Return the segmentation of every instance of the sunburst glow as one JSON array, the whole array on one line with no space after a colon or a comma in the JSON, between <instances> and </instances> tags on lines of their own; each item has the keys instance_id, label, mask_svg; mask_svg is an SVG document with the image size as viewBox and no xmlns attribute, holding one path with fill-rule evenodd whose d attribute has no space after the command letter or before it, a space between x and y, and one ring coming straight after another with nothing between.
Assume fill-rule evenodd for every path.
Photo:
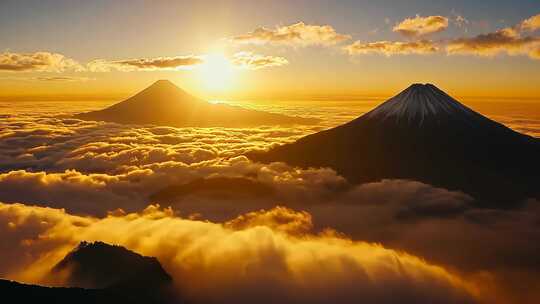
<instances>
[{"instance_id":1,"label":"sunburst glow","mask_svg":"<svg viewBox=\"0 0 540 304\"><path fill-rule=\"evenodd\" d=\"M235 70L232 64L223 54L216 53L205 56L204 63L200 66L199 71L199 76L202 82L206 89L222 91L231 88L235 74Z\"/></svg>"}]
</instances>

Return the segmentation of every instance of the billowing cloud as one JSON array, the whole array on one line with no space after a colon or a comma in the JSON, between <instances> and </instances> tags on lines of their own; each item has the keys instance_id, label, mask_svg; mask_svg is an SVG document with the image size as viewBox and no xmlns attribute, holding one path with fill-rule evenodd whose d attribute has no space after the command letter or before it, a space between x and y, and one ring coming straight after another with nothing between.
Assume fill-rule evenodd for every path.
<instances>
[{"instance_id":1,"label":"billowing cloud","mask_svg":"<svg viewBox=\"0 0 540 304\"><path fill-rule=\"evenodd\" d=\"M188 69L203 63L204 61L203 57L191 55L189 56L163 57L151 58L130 59L126 60L110 61L101 59L97 59L90 62L87 65L88 70L94 72L108 72L112 70L123 71L136 71L140 70L144 71L167 70L175 70Z\"/></svg>"},{"instance_id":2,"label":"billowing cloud","mask_svg":"<svg viewBox=\"0 0 540 304\"><path fill-rule=\"evenodd\" d=\"M525 31L535 31L539 29L540 29L540 14L535 15L523 21L517 26L520 30Z\"/></svg>"},{"instance_id":3,"label":"billowing cloud","mask_svg":"<svg viewBox=\"0 0 540 304\"><path fill-rule=\"evenodd\" d=\"M336 44L351 39L349 35L337 33L335 29L329 25L311 25L300 22L292 25L277 27L274 29L269 29L262 27L256 29L248 34L235 36L231 40L237 43L271 44L285 44L302 46L319 45L323 45L327 46Z\"/></svg>"},{"instance_id":4,"label":"billowing cloud","mask_svg":"<svg viewBox=\"0 0 540 304\"><path fill-rule=\"evenodd\" d=\"M260 210L241 215L234 219L225 223L224 226L230 228L237 229L245 229L251 227L263 226L270 227L274 230L284 232L295 235L301 235L310 232L313 228L312 218L310 214L304 211L300 212L290 212L293 210L283 207L278 206L268 211L264 210Z\"/></svg>"},{"instance_id":5,"label":"billowing cloud","mask_svg":"<svg viewBox=\"0 0 540 304\"><path fill-rule=\"evenodd\" d=\"M175 216L173 210L151 206L139 213L113 215L103 218L83 218L70 215L56 209L0 204L0 224L2 241L0 255L0 274L9 278L35 282L47 282L47 271L74 245L81 240L98 240L121 245L145 255L156 256L173 278L178 290L187 302L204 303L270 303L283 302L306 303L325 303L329 301L343 303L394 303L398 300L402 303L476 303L466 282L441 267L429 264L421 259L373 244L349 240L331 232L316 235L308 233L297 235L274 228L299 220L309 223L309 215L285 209L279 211L283 215L276 220L285 222L273 223L263 211L256 216L267 218L241 227L224 226L218 223L202 222L183 219Z\"/></svg>"},{"instance_id":6,"label":"billowing cloud","mask_svg":"<svg viewBox=\"0 0 540 304\"><path fill-rule=\"evenodd\" d=\"M235 54L231 60L232 64L238 67L243 69L256 70L265 68L270 67L276 67L286 65L289 63L288 60L282 57L268 56L263 55L255 54L251 52L240 52Z\"/></svg>"},{"instance_id":7,"label":"billowing cloud","mask_svg":"<svg viewBox=\"0 0 540 304\"><path fill-rule=\"evenodd\" d=\"M59 53L44 52L24 53L2 52L4 53L0 53L0 71L24 72L25 71L55 72L74 71L80 71L84 69L78 62Z\"/></svg>"},{"instance_id":8,"label":"billowing cloud","mask_svg":"<svg viewBox=\"0 0 540 304\"><path fill-rule=\"evenodd\" d=\"M481 56L494 56L500 54L505 54L513 56L518 55L525 55L533 59L538 59L540 50L540 37L529 35L532 32L540 28L540 14L526 19L514 26L501 29L491 33L483 34L468 38L460 38L452 40L447 44L446 49L448 54L465 54Z\"/></svg>"},{"instance_id":9,"label":"billowing cloud","mask_svg":"<svg viewBox=\"0 0 540 304\"><path fill-rule=\"evenodd\" d=\"M451 55L456 54L466 54L482 56L494 56L502 53L510 55L526 55L532 58L536 58L535 55L540 47L540 37L528 36L522 36L520 32L513 28L505 28L494 32L480 35L470 38L461 38L450 41L446 47L447 53Z\"/></svg>"},{"instance_id":10,"label":"billowing cloud","mask_svg":"<svg viewBox=\"0 0 540 304\"><path fill-rule=\"evenodd\" d=\"M413 18L407 18L397 24L393 27L393 31L401 34L408 37L415 37L422 36L439 32L446 30L448 27L449 21L447 17L441 16L427 16L425 17L417 15Z\"/></svg>"},{"instance_id":11,"label":"billowing cloud","mask_svg":"<svg viewBox=\"0 0 540 304\"><path fill-rule=\"evenodd\" d=\"M434 42L427 40L421 40L417 41L408 42L392 41L381 41L364 43L360 41L357 41L343 48L348 54L352 55L375 54L382 54L387 56L417 54L431 54L436 52L440 49Z\"/></svg>"},{"instance_id":12,"label":"billowing cloud","mask_svg":"<svg viewBox=\"0 0 540 304\"><path fill-rule=\"evenodd\" d=\"M61 173L55 173L14 171L0 175L0 190L5 201L12 202L38 202L45 206L60 207L81 214L106 214L108 210L121 209L128 210L145 208L144 196L137 196L137 183L130 183L131 178L144 178L145 172L143 171L131 176L96 174L85 175L72 170ZM69 202L65 199L69 198Z\"/></svg>"}]
</instances>

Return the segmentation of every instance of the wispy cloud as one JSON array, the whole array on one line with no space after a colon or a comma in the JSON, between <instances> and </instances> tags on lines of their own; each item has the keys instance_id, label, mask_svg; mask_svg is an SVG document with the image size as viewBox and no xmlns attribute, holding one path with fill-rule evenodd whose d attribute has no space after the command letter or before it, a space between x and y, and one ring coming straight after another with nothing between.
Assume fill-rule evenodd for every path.
<instances>
[{"instance_id":1,"label":"wispy cloud","mask_svg":"<svg viewBox=\"0 0 540 304\"><path fill-rule=\"evenodd\" d=\"M433 42L428 40L421 40L419 41L408 42L392 41L381 41L365 43L357 41L343 48L349 55L375 54L383 54L387 56L398 55L421 54L431 54L437 52L439 49L437 45Z\"/></svg>"},{"instance_id":2,"label":"wispy cloud","mask_svg":"<svg viewBox=\"0 0 540 304\"><path fill-rule=\"evenodd\" d=\"M70 82L87 81L92 80L92 78L84 77L63 76L49 76L47 77L37 77L30 79L32 80L50 82Z\"/></svg>"},{"instance_id":3,"label":"wispy cloud","mask_svg":"<svg viewBox=\"0 0 540 304\"><path fill-rule=\"evenodd\" d=\"M422 36L443 31L448 28L448 18L443 16L429 16L423 17L418 15L413 18L408 18L402 21L394 26L393 31L401 34L407 37L415 37Z\"/></svg>"},{"instance_id":4,"label":"wispy cloud","mask_svg":"<svg viewBox=\"0 0 540 304\"><path fill-rule=\"evenodd\" d=\"M113 70L122 71L144 71L167 70L176 70L189 69L204 62L204 57L192 55L186 56L165 57L149 58L145 58L110 61L102 59L97 59L90 62L87 65L88 70L94 72L108 72Z\"/></svg>"},{"instance_id":5,"label":"wispy cloud","mask_svg":"<svg viewBox=\"0 0 540 304\"><path fill-rule=\"evenodd\" d=\"M8 71L17 72L32 71L55 72L63 72L68 70L79 71L84 69L78 62L59 53L44 52L24 53L4 52L0 54L0 71Z\"/></svg>"},{"instance_id":6,"label":"wispy cloud","mask_svg":"<svg viewBox=\"0 0 540 304\"><path fill-rule=\"evenodd\" d=\"M464 31L468 31L467 27L470 23L470 21L466 18L461 15L455 15L454 22L455 26L458 26L456 27L466 30Z\"/></svg>"},{"instance_id":7,"label":"wispy cloud","mask_svg":"<svg viewBox=\"0 0 540 304\"><path fill-rule=\"evenodd\" d=\"M272 67L276 67L286 65L289 63L287 59L282 57L268 56L257 54L250 52L240 52L235 54L231 60L232 64L239 68L252 70L256 70L264 68Z\"/></svg>"},{"instance_id":8,"label":"wispy cloud","mask_svg":"<svg viewBox=\"0 0 540 304\"><path fill-rule=\"evenodd\" d=\"M540 37L529 35L524 35L524 32L531 31L540 28L540 15L536 15L519 23L517 26L504 28L491 33L483 34L468 38L461 38L455 39L449 42L446 47L447 53L451 55L455 54L485 56L494 56L499 54L518 55L525 55L535 59L539 58L538 54L540 51Z\"/></svg>"},{"instance_id":9,"label":"wispy cloud","mask_svg":"<svg viewBox=\"0 0 540 304\"><path fill-rule=\"evenodd\" d=\"M277 27L274 29L269 29L262 27L258 28L253 31L243 35L239 35L231 38L232 41L236 43L259 44L286 44L302 46L319 45L325 45L323 46L333 45L350 39L351 35L342 34L338 33L331 25L311 25L300 22L292 25Z\"/></svg>"}]
</instances>

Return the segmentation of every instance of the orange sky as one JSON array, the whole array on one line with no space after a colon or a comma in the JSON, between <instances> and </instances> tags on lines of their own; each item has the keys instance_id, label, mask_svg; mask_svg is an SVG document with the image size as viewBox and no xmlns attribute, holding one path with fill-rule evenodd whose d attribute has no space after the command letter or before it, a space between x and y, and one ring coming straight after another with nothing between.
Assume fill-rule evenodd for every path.
<instances>
[{"instance_id":1,"label":"orange sky","mask_svg":"<svg viewBox=\"0 0 540 304\"><path fill-rule=\"evenodd\" d=\"M306 2L301 0L290 2L262 1L256 4L244 1L162 2L133 1L127 14L121 1L106 4L60 1L44 3L23 4L17 1L3 1L0 5L0 39L4 48L0 50L0 99L119 99L132 94L159 79L168 79L190 92L208 99L361 99L365 96L391 96L414 82L431 82L458 97L510 98L524 100L540 100L540 4L536 1L521 0L519 6L512 2L498 1L488 4L464 2L452 3L435 3L419 0L406 4L384 1L376 5L367 1L352 1L331 2L320 0Z\"/></svg>"}]
</instances>

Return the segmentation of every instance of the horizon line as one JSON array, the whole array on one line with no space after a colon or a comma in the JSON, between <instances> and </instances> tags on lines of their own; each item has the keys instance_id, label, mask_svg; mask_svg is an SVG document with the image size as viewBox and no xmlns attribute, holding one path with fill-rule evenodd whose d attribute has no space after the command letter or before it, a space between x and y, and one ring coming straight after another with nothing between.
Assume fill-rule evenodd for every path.
<instances>
[{"instance_id":1,"label":"horizon line","mask_svg":"<svg viewBox=\"0 0 540 304\"><path fill-rule=\"evenodd\" d=\"M386 100L396 94L378 95L371 95L353 94L349 95L331 94L298 95L293 94L289 96L278 94L274 95L270 94L266 96L243 96L215 97L205 98L209 101L221 100L219 101L371 101ZM56 95L51 94L35 95L0 95L0 102L13 101L119 101L124 100L132 96L137 93L132 93L104 94L88 94ZM456 99L487 102L517 101L528 102L540 102L540 96L536 97L522 97L492 96L481 96L455 95Z\"/></svg>"}]
</instances>

